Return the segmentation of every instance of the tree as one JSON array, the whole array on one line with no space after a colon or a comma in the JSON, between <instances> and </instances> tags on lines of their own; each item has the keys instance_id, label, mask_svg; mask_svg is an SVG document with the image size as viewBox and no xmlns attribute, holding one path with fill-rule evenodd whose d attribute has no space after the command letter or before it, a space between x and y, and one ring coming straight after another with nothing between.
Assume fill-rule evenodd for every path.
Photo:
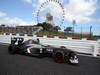
<instances>
[{"instance_id":1,"label":"tree","mask_svg":"<svg viewBox=\"0 0 100 75\"><path fill-rule=\"evenodd\" d=\"M3 27L7 26L5 24L1 24L2 28Z\"/></svg>"},{"instance_id":2,"label":"tree","mask_svg":"<svg viewBox=\"0 0 100 75\"><path fill-rule=\"evenodd\" d=\"M56 26L53 28L55 29L53 30L58 32L58 31L62 29L58 26Z\"/></svg>"},{"instance_id":3,"label":"tree","mask_svg":"<svg viewBox=\"0 0 100 75\"><path fill-rule=\"evenodd\" d=\"M52 24L44 22L45 23L38 23L37 26L40 26L44 28L42 29L50 32L57 32L62 29L58 26L53 26Z\"/></svg>"},{"instance_id":4,"label":"tree","mask_svg":"<svg viewBox=\"0 0 100 75\"><path fill-rule=\"evenodd\" d=\"M63 30L68 33L73 31L72 28L73 27L65 27L67 28Z\"/></svg>"},{"instance_id":5,"label":"tree","mask_svg":"<svg viewBox=\"0 0 100 75\"><path fill-rule=\"evenodd\" d=\"M44 22L45 23L38 23L37 26L39 26L43 27L43 30L50 31L54 30L53 29L53 25L52 25L48 23Z\"/></svg>"},{"instance_id":6,"label":"tree","mask_svg":"<svg viewBox=\"0 0 100 75\"><path fill-rule=\"evenodd\" d=\"M0 27L0 32L5 32L5 27L6 25L5 24L1 24Z\"/></svg>"}]
</instances>

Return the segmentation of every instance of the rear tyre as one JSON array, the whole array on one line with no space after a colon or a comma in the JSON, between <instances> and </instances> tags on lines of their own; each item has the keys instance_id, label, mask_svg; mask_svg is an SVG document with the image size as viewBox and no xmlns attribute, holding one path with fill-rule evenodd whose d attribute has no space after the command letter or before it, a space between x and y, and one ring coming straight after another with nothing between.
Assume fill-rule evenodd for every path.
<instances>
[{"instance_id":1,"label":"rear tyre","mask_svg":"<svg viewBox=\"0 0 100 75\"><path fill-rule=\"evenodd\" d=\"M10 45L8 48L8 50L9 54L13 54L12 55L16 54L17 50L15 46L13 45L14 46Z\"/></svg>"},{"instance_id":2,"label":"rear tyre","mask_svg":"<svg viewBox=\"0 0 100 75\"><path fill-rule=\"evenodd\" d=\"M59 50L55 52L53 56L54 57L54 61L58 63L63 63L64 61L64 52L60 50Z\"/></svg>"}]
</instances>

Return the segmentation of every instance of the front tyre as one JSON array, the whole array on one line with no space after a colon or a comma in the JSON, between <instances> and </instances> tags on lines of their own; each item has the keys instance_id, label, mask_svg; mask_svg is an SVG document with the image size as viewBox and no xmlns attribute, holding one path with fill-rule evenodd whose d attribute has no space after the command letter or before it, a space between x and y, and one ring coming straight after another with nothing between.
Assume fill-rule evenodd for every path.
<instances>
[{"instance_id":1,"label":"front tyre","mask_svg":"<svg viewBox=\"0 0 100 75\"><path fill-rule=\"evenodd\" d=\"M79 64L79 61L77 55L73 53L71 53L68 58L68 63L71 64Z\"/></svg>"}]
</instances>

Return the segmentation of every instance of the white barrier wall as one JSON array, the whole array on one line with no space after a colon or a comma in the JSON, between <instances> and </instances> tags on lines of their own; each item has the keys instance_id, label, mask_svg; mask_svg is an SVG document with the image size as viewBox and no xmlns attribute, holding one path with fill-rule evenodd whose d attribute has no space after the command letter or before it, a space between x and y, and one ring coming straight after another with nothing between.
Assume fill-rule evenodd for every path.
<instances>
[{"instance_id":1,"label":"white barrier wall","mask_svg":"<svg viewBox=\"0 0 100 75\"><path fill-rule=\"evenodd\" d=\"M10 43L11 39L11 37L22 37L26 40L23 41L25 41L29 39L34 39L39 38L41 43L50 45L59 46L64 46L68 48L74 50L72 51L76 51L80 53L86 53L94 55L92 56L97 56L97 54L100 54L100 41L85 40L84 39L82 40L73 40L69 38L70 39L60 39L56 37L54 38L47 38L46 36L42 37L35 37L37 36L31 37L26 36L28 35L24 36L20 36L17 34L16 36L9 34L11 35L0 35L0 42L5 43Z\"/></svg>"}]
</instances>

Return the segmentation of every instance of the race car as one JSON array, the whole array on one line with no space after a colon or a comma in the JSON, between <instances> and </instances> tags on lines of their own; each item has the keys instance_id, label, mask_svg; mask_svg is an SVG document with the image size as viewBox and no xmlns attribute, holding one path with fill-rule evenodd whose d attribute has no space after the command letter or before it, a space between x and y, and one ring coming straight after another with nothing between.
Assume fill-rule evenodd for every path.
<instances>
[{"instance_id":1,"label":"race car","mask_svg":"<svg viewBox=\"0 0 100 75\"><path fill-rule=\"evenodd\" d=\"M77 56L76 52L73 51L63 46L60 47L56 46L49 45L41 44L39 39L36 40L30 39L26 41L24 41L24 38L20 38L14 37L12 38L11 39L11 44L9 45L8 50L9 53L14 55L15 54L23 54L32 56L37 57L52 57L53 58L55 62L62 63L77 64L79 63L79 60Z\"/></svg>"}]
</instances>

